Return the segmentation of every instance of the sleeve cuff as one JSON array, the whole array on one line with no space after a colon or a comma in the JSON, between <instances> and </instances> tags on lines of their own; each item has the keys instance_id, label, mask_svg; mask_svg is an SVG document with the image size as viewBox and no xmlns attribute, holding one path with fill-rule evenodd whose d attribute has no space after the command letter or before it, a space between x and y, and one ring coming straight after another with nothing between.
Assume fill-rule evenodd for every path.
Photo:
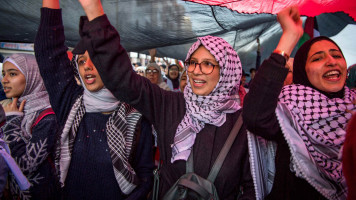
<instances>
[{"instance_id":1,"label":"sleeve cuff","mask_svg":"<svg viewBox=\"0 0 356 200\"><path fill-rule=\"evenodd\" d=\"M25 114L23 112L15 111L11 111L13 112L8 112L4 113L6 114L6 117L11 116L22 116Z\"/></svg>"},{"instance_id":2,"label":"sleeve cuff","mask_svg":"<svg viewBox=\"0 0 356 200\"><path fill-rule=\"evenodd\" d=\"M81 28L82 30L82 32L90 32L95 31L99 29L105 29L108 25L109 27L110 23L108 19L106 14L97 17L91 21L90 20L89 22L87 17L81 17L81 20L83 20L83 24Z\"/></svg>"},{"instance_id":3,"label":"sleeve cuff","mask_svg":"<svg viewBox=\"0 0 356 200\"><path fill-rule=\"evenodd\" d=\"M89 49L88 45L90 45L90 42L88 42L86 37L91 34L89 33L92 32L96 32L104 29L111 25L110 24L106 15L105 14L103 15L98 17L92 20L93 21L88 21L88 18L85 16L81 16L80 19L79 31L81 38L81 39L72 51L73 54L83 54Z\"/></svg>"},{"instance_id":4,"label":"sleeve cuff","mask_svg":"<svg viewBox=\"0 0 356 200\"><path fill-rule=\"evenodd\" d=\"M59 24L63 24L62 21L62 11L63 10L59 9L41 8L41 24L43 24L49 26L57 26Z\"/></svg>"},{"instance_id":5,"label":"sleeve cuff","mask_svg":"<svg viewBox=\"0 0 356 200\"><path fill-rule=\"evenodd\" d=\"M257 73L261 73L264 74L265 77L271 80L274 80L278 82L283 82L285 79L287 75L289 70L286 68L285 67L286 62L284 57L281 55L274 53L268 58L268 59L263 62L267 62L268 63L261 65L264 66L260 68Z\"/></svg>"}]
</instances>

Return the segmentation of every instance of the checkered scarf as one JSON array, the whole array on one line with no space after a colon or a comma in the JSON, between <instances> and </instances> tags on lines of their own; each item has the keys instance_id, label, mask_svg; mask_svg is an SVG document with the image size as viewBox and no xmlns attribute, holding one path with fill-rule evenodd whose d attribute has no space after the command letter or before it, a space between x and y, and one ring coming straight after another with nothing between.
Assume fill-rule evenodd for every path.
<instances>
[{"instance_id":1,"label":"checkered scarf","mask_svg":"<svg viewBox=\"0 0 356 200\"><path fill-rule=\"evenodd\" d=\"M136 126L141 116L141 114L127 104L121 103L113 113L108 120L106 124L107 140L113 165L114 174L120 188L124 194L130 194L135 188L139 181L134 170L129 163L129 158L131 154ZM83 101L83 96L80 96L73 105L60 138L60 143L57 150L58 159L56 159L56 163L59 167L60 175L60 181L63 188L71 160L71 155L77 131L80 123L86 111Z\"/></svg>"},{"instance_id":2,"label":"checkered scarf","mask_svg":"<svg viewBox=\"0 0 356 200\"><path fill-rule=\"evenodd\" d=\"M281 116L277 111L277 115L281 125L283 133L292 151L294 170L312 185L320 192L331 199L341 199L346 198L346 185L344 177L342 173L342 167L340 155L340 151L345 139L345 128L347 123L351 117L351 113L346 111L356 109L352 102L356 96L356 90L351 90L347 87L344 88L344 98L329 98L317 90L300 84L284 86L279 97L279 105L287 108L290 117L289 121L295 124L295 136L292 131L285 131ZM321 181L316 181L319 177L315 176L320 176L322 181L323 180L329 184L333 191L327 194L322 192L325 187L317 188ZM316 168L316 174L312 173L311 170L300 170L299 167L304 168L300 165L308 166ZM301 140L300 144L296 144L295 140ZM303 160L303 156L308 159ZM293 144L298 147L294 148ZM309 177L316 177L315 179ZM305 150L303 153L303 147Z\"/></svg>"},{"instance_id":3,"label":"checkered scarf","mask_svg":"<svg viewBox=\"0 0 356 200\"><path fill-rule=\"evenodd\" d=\"M172 155L171 162L178 160L187 160L189 156L197 134L204 128L205 124L211 124L216 126L220 126L224 124L226 120L226 113L233 113L240 109L240 107L234 95L237 93L242 73L242 69L239 57L236 52L226 41L221 38L212 36L198 37L198 41L194 43L187 54L186 61L190 59L191 55L195 52L200 45L202 45L214 56L220 67L220 77L219 81L211 93L206 96L200 96L193 93L189 80L187 75L187 85L184 91L184 97L186 101L186 112L184 117L178 126L174 139L174 144L172 144Z\"/></svg>"}]
</instances>

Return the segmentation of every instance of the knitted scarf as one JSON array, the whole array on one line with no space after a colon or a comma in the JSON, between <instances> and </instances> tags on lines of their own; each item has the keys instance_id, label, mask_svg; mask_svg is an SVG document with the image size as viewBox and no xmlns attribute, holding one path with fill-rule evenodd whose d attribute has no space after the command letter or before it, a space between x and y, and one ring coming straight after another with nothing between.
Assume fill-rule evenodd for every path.
<instances>
[{"instance_id":1,"label":"knitted scarf","mask_svg":"<svg viewBox=\"0 0 356 200\"><path fill-rule=\"evenodd\" d=\"M282 130L291 151L293 168L297 176L304 178L322 194L329 199L345 199L347 190L346 186L345 179L342 173L342 167L340 155L340 151L345 139L345 132L347 123L351 117L351 113L347 110L355 110L356 108L352 103L356 96L356 91L344 86L344 98L329 98L315 89L302 85L296 85L290 85L283 87L279 97L279 105L276 111ZM292 123L295 131L287 128Z\"/></svg>"},{"instance_id":2,"label":"knitted scarf","mask_svg":"<svg viewBox=\"0 0 356 200\"><path fill-rule=\"evenodd\" d=\"M172 144L172 155L171 162L178 160L187 160L189 156L197 134L204 128L205 124L211 124L216 126L220 126L224 124L226 120L226 113L233 113L240 109L240 107L234 95L237 93L242 73L242 69L241 64L236 52L226 41L221 38L212 36L198 37L198 41L194 43L187 54L186 61L188 61L197 48L202 45L214 56L220 67L220 77L219 81L211 93L206 96L200 96L193 93L189 80L189 76L187 76L187 85L184 91L184 97L186 101L186 112L183 119L178 126L174 139L174 144Z\"/></svg>"},{"instance_id":3,"label":"knitted scarf","mask_svg":"<svg viewBox=\"0 0 356 200\"><path fill-rule=\"evenodd\" d=\"M118 107L111 115L106 124L107 140L113 165L114 174L120 188L124 194L128 194L132 192L139 182L139 181L134 170L129 163L129 157L131 154L136 126L141 116L142 115L129 105L123 103L119 103ZM83 96L80 96L73 105L60 138L60 145L58 145L57 154L59 157L56 161L57 166L59 166L60 174L60 181L63 188L65 181L71 160L71 156L76 135L79 125L86 111L83 101Z\"/></svg>"}]
</instances>

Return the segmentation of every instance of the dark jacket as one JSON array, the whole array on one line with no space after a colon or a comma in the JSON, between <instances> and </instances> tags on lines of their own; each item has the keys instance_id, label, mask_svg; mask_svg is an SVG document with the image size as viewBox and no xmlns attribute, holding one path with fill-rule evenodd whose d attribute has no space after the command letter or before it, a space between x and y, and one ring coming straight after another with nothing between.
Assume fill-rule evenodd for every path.
<instances>
[{"instance_id":1,"label":"dark jacket","mask_svg":"<svg viewBox=\"0 0 356 200\"><path fill-rule=\"evenodd\" d=\"M291 157L289 148L282 134L275 112L276 106L277 108L278 97L282 89L284 80L289 70L285 68L285 58L278 54L272 54L270 58L264 61L255 76L255 77L250 85L249 90L245 98L244 105L243 119L249 131L266 139L276 141L278 145L277 149L275 162L276 166L276 173L271 193L265 198L268 199L301 200L325 199L322 195L315 190L308 182L303 179L297 178L294 173L290 171L290 161Z\"/></svg>"},{"instance_id":2,"label":"dark jacket","mask_svg":"<svg viewBox=\"0 0 356 200\"><path fill-rule=\"evenodd\" d=\"M13 199L56 199L58 195L58 183L53 163L54 157L54 150L56 135L58 132L58 124L54 114L43 117L32 129L32 136L27 142L22 136L21 122L24 116L20 115L11 115L6 117L6 124L2 127L5 136L5 140L8 144L12 156L16 161L21 170L31 184L30 190L21 191L13 175L10 176L10 189ZM42 111L42 110L37 112L37 117Z\"/></svg>"},{"instance_id":3,"label":"dark jacket","mask_svg":"<svg viewBox=\"0 0 356 200\"><path fill-rule=\"evenodd\" d=\"M101 113L86 113L80 123L75 140L71 162L65 184L70 186L64 188L64 199L126 199L127 197L121 191L115 178L105 132L106 122L109 117ZM62 10L43 8L41 10L41 21L35 41L35 48L36 58L46 87L48 91L51 105L62 128L76 99L83 94L83 88L77 85L74 76L74 72L67 55L67 48L64 44L65 39L61 13ZM135 151L132 155L136 156L132 160L132 165L141 182L139 186L130 194L129 199L141 199L146 197L152 186L153 182L153 174L152 172L154 167L153 158L151 126L146 124L144 119L137 123L136 131L141 131L140 137L136 143Z\"/></svg>"},{"instance_id":4,"label":"dark jacket","mask_svg":"<svg viewBox=\"0 0 356 200\"><path fill-rule=\"evenodd\" d=\"M82 44L87 44L86 48L105 85L118 99L131 105L143 114L153 124L158 136L158 144L160 152L160 158L163 162L163 166L161 171L160 192L160 197L162 197L178 178L185 173L185 161L182 160L171 163L172 150L171 145L178 126L184 116L186 110L184 97L182 93L171 92L160 89L157 85L151 84L149 80L136 74L132 69L131 63L126 51L120 44L120 38L118 32L110 24L105 14L89 22L85 21L81 30L83 34L81 41ZM243 127L236 139L215 181L215 185L221 199L234 199L238 194L241 186L244 191L241 199L255 199L255 195L249 165L246 131ZM207 124L197 135L194 146L194 171L199 175L206 178L224 143L241 111L230 114L227 114L225 123L220 127Z\"/></svg>"}]
</instances>

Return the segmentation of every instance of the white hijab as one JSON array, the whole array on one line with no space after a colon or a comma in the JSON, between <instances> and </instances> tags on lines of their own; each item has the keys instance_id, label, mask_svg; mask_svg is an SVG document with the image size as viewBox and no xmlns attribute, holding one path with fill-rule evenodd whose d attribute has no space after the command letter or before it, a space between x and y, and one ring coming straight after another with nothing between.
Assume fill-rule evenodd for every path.
<instances>
[{"instance_id":1,"label":"white hijab","mask_svg":"<svg viewBox=\"0 0 356 200\"><path fill-rule=\"evenodd\" d=\"M105 86L101 89L99 91L93 92L89 91L86 87L83 80L79 73L79 70L77 62L75 62L76 64L76 68L78 71L80 81L84 89L84 92L83 99L86 112L105 112L114 111L117 107L119 103L119 102L114 96ZM75 61L77 61L78 57L76 54Z\"/></svg>"}]
</instances>

